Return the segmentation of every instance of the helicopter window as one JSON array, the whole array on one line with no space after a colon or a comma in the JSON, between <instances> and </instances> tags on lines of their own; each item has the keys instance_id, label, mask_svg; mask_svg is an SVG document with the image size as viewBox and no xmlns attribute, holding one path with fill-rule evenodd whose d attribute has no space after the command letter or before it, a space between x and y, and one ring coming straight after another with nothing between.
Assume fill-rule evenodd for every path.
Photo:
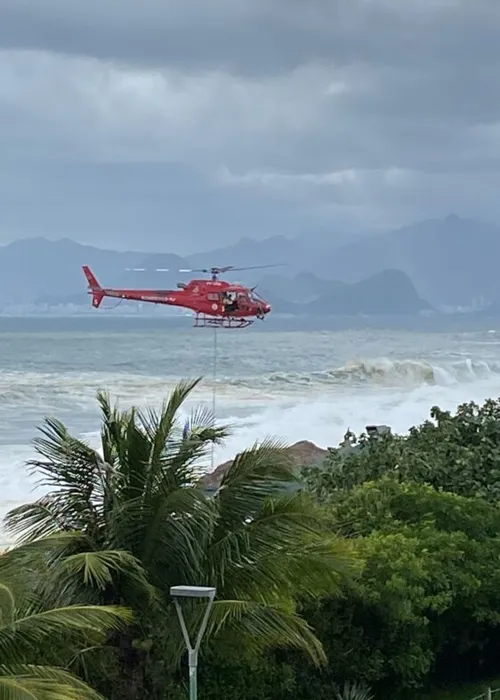
<instances>
[{"instance_id":1,"label":"helicopter window","mask_svg":"<svg viewBox=\"0 0 500 700\"><path fill-rule=\"evenodd\" d=\"M227 312L235 311L238 307L237 294L233 291L225 291L221 293L222 301L223 304Z\"/></svg>"},{"instance_id":2,"label":"helicopter window","mask_svg":"<svg viewBox=\"0 0 500 700\"><path fill-rule=\"evenodd\" d=\"M218 301L219 299L219 295L217 294L210 293L207 295L207 299L210 301Z\"/></svg>"}]
</instances>

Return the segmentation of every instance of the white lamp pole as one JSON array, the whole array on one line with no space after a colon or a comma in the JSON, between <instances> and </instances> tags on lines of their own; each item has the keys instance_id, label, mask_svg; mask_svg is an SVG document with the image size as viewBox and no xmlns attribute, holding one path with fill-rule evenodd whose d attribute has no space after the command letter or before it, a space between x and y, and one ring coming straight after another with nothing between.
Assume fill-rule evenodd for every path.
<instances>
[{"instance_id":1,"label":"white lamp pole","mask_svg":"<svg viewBox=\"0 0 500 700\"><path fill-rule=\"evenodd\" d=\"M202 639L207 626L209 617L216 593L216 588L212 587L186 586L174 586L170 588L170 593L173 598L183 636L188 652L189 674L189 693L190 700L197 700L197 677L198 655ZM208 603L196 640L194 647L191 643L188 631L185 622L179 598L188 598L207 599Z\"/></svg>"}]
</instances>

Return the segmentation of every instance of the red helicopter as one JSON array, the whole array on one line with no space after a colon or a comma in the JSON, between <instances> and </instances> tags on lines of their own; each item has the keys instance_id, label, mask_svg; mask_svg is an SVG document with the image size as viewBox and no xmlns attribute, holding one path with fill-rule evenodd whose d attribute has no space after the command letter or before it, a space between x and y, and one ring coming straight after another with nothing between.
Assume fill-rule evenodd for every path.
<instances>
[{"instance_id":1,"label":"red helicopter","mask_svg":"<svg viewBox=\"0 0 500 700\"><path fill-rule=\"evenodd\" d=\"M179 270L179 272L197 272L210 274L212 279L195 279L185 283L177 283L178 290L132 289L106 288L101 286L89 266L82 267L88 283L89 294L92 294L92 306L98 308L105 297L181 307L193 311L195 315L195 327L245 328L252 324L256 318L262 320L271 310L270 304L255 292L255 287L250 288L238 283L232 284L219 279L219 275L228 272L263 268L276 267L276 265L267 265L238 268L231 266L194 270ZM156 272L169 272L164 268L156 268ZM143 268L134 268L129 271L147 271Z\"/></svg>"}]
</instances>

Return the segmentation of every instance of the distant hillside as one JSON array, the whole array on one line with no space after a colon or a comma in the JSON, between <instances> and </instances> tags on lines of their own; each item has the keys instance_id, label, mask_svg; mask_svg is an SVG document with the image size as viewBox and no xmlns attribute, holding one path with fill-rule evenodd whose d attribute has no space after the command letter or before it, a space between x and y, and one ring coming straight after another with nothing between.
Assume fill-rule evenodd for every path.
<instances>
[{"instance_id":1,"label":"distant hillside","mask_svg":"<svg viewBox=\"0 0 500 700\"><path fill-rule=\"evenodd\" d=\"M90 264L102 286L118 286L128 288L150 288L163 289L174 288L179 281L187 281L194 273L179 271L188 268L209 267L215 264L244 266L291 262L279 268L280 275L275 278L277 287L281 284L280 279L292 276L295 264L301 276L299 300L315 299L321 290L314 281L314 274L302 271L308 245L304 240L290 240L282 236L276 236L264 241L246 239L236 242L232 248L217 250L187 259L174 254L160 254L141 252L120 252L82 245L69 239L54 241L43 238L24 239L0 248L0 305L51 304L87 304L86 285L81 269L82 264ZM227 279L243 282L252 286L261 282L264 270L249 270L230 274ZM127 271L127 268L144 268L140 271ZM272 294L275 294L274 283L270 283ZM156 272L156 267L167 271ZM319 254L313 251L307 255Z\"/></svg>"},{"instance_id":2,"label":"distant hillside","mask_svg":"<svg viewBox=\"0 0 500 700\"><path fill-rule=\"evenodd\" d=\"M79 244L69 239L52 241L42 238L21 240L0 248L0 306L40 303L58 304L70 297L76 305L88 303L81 264L90 264L102 285L166 289L174 287L180 281L187 281L193 274L179 269L226 265L243 266L273 264L285 265L274 270L253 270L229 273L226 279L256 286L272 300L281 298L283 306L313 304L315 309L348 308L350 303L356 314L364 293L362 288L348 292L341 284L361 283L392 269L392 281L383 275L384 284L405 288L401 304L413 307L412 292L437 308L484 307L493 304L492 310L500 306L500 278L498 274L500 255L500 227L450 216L445 219L427 220L389 233L356 238L337 232L324 233L306 232L293 240L280 235L258 241L247 238L236 240L233 246L183 258L175 254L156 254L152 252L118 252ZM388 296L385 303L392 308L397 303L386 290L379 290L373 299ZM127 272L127 268L148 268L143 272ZM154 272L158 268L168 268L169 272ZM397 274L406 274L405 284ZM361 305L370 308L366 300Z\"/></svg>"},{"instance_id":3,"label":"distant hillside","mask_svg":"<svg viewBox=\"0 0 500 700\"><path fill-rule=\"evenodd\" d=\"M271 298L278 297L286 298L290 301L298 303L307 303L315 300L323 295L345 288L345 283L333 280L322 279L309 272L301 272L291 278L286 277L282 275L264 275L260 281L258 291Z\"/></svg>"},{"instance_id":4,"label":"distant hillside","mask_svg":"<svg viewBox=\"0 0 500 700\"><path fill-rule=\"evenodd\" d=\"M410 277L419 293L435 305L464 306L492 301L500 297L500 281L498 271L500 256L500 227L460 218L452 215L444 219L426 220L390 233L365 239L362 243L356 242L339 249L325 266L318 265L318 275L329 269L331 275L347 282L355 282L388 268L399 269Z\"/></svg>"},{"instance_id":5,"label":"distant hillside","mask_svg":"<svg viewBox=\"0 0 500 700\"><path fill-rule=\"evenodd\" d=\"M126 268L137 265L145 257L145 253L119 252L82 245L68 239L62 239L58 241L50 241L44 238L33 238L20 240L0 248L0 304L30 304L42 294L50 294L56 296L64 296L85 288L85 282L81 269L81 264L88 264L105 273L108 285L115 283Z\"/></svg>"},{"instance_id":6,"label":"distant hillside","mask_svg":"<svg viewBox=\"0 0 500 700\"><path fill-rule=\"evenodd\" d=\"M233 246L192 256L187 262L192 267L232 264L236 266L282 263L286 266L276 272L274 283L256 272L237 275L241 280L253 284L260 281L280 296L278 277L290 278L304 272L321 280L338 280L349 283L358 282L389 269L403 271L411 280L420 296L439 308L480 307L500 299L500 278L498 274L498 263L500 259L500 227L451 215L442 219L430 219L384 234L365 236L349 236L336 231L306 232L301 236L291 239L279 234L262 242L247 238L236 240ZM311 294L319 292L310 279L306 284ZM158 261L159 256L152 256L151 262Z\"/></svg>"},{"instance_id":7,"label":"distant hillside","mask_svg":"<svg viewBox=\"0 0 500 700\"><path fill-rule=\"evenodd\" d=\"M262 294L273 300L273 309L277 312L299 315L304 314L314 316L402 315L409 316L433 311L431 305L420 297L408 276L398 270L387 270L354 284L315 279L318 283L322 283L323 289L314 300L297 301L289 296L271 296L271 292L262 288ZM294 280L289 280L290 290L294 289Z\"/></svg>"},{"instance_id":8,"label":"distant hillside","mask_svg":"<svg viewBox=\"0 0 500 700\"><path fill-rule=\"evenodd\" d=\"M282 264L287 267L283 275L291 276L304 271L315 271L319 260L323 260L341 247L348 244L363 241L364 237L351 235L341 231L330 231L306 232L300 236L293 238L289 238L284 235L276 235L263 240L257 240L246 237L235 241L234 245L224 248L218 248L190 256L189 261L193 267L209 267L213 265L233 265L238 267L265 264Z\"/></svg>"}]
</instances>

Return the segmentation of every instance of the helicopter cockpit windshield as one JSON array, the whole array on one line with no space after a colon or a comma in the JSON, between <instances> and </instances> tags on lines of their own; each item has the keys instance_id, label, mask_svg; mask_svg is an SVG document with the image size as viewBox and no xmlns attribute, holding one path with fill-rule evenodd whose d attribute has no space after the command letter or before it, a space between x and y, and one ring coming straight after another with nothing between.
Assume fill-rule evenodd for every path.
<instances>
[{"instance_id":1,"label":"helicopter cockpit windshield","mask_svg":"<svg viewBox=\"0 0 500 700\"><path fill-rule=\"evenodd\" d=\"M256 292L253 290L251 290L249 295L250 297L251 302L259 304L264 303L264 299Z\"/></svg>"}]
</instances>

